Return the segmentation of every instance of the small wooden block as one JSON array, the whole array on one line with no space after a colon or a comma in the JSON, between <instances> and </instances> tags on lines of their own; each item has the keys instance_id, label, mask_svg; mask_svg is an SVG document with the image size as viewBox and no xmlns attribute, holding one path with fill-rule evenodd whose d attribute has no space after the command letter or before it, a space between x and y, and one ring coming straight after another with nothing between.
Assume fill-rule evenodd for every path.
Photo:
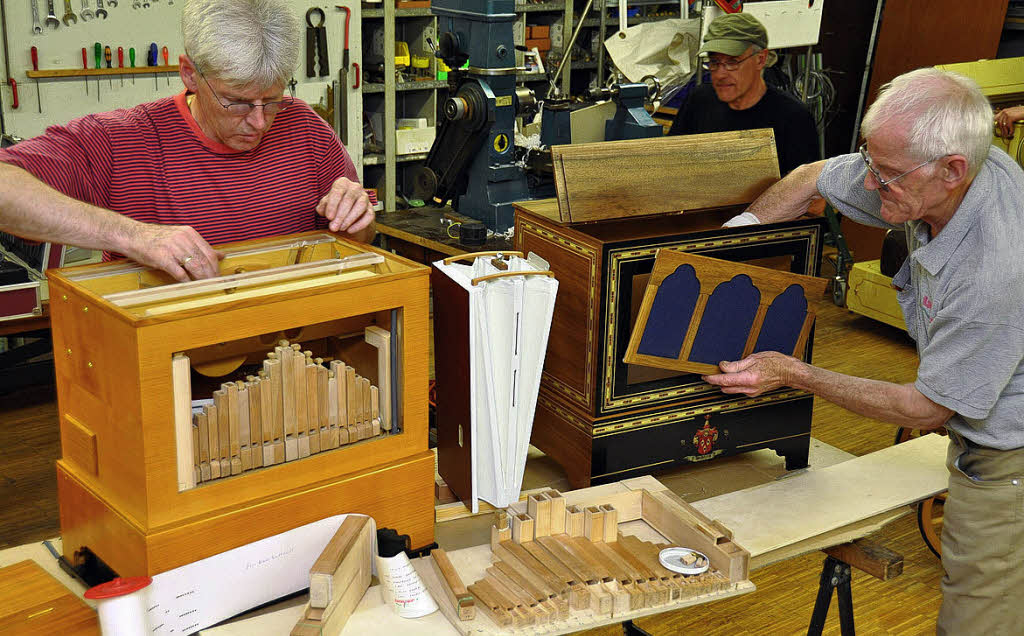
<instances>
[{"instance_id":1,"label":"small wooden block","mask_svg":"<svg viewBox=\"0 0 1024 636\"><path fill-rule=\"evenodd\" d=\"M605 504L599 507L604 514L603 529L603 536L602 540L606 543L612 543L616 541L618 532L618 512L614 507L608 504Z\"/></svg>"},{"instance_id":2,"label":"small wooden block","mask_svg":"<svg viewBox=\"0 0 1024 636\"><path fill-rule=\"evenodd\" d=\"M477 599L481 601L480 607L498 627L508 627L513 623L512 618L508 612L503 608L499 607L496 600L491 597L490 592L478 584L472 584L468 586L468 590Z\"/></svg>"},{"instance_id":3,"label":"small wooden block","mask_svg":"<svg viewBox=\"0 0 1024 636\"><path fill-rule=\"evenodd\" d=\"M551 502L550 517L550 534L554 535L561 534L566 532L566 506L565 499L557 490L550 490L545 493Z\"/></svg>"},{"instance_id":4,"label":"small wooden block","mask_svg":"<svg viewBox=\"0 0 1024 636\"><path fill-rule=\"evenodd\" d=\"M444 550L440 549L434 549L431 554L433 564L442 583L446 595L455 610L461 621L469 621L474 619L476 613L474 599L469 593Z\"/></svg>"},{"instance_id":5,"label":"small wooden block","mask_svg":"<svg viewBox=\"0 0 1024 636\"><path fill-rule=\"evenodd\" d=\"M630 610L631 596L618 582L613 580L602 584L604 588L612 597L612 602L611 613L613 617L626 613Z\"/></svg>"},{"instance_id":6,"label":"small wooden block","mask_svg":"<svg viewBox=\"0 0 1024 636\"><path fill-rule=\"evenodd\" d=\"M591 541L602 541L604 538L604 512L600 510L597 506L589 506L584 509L584 536Z\"/></svg>"},{"instance_id":7,"label":"small wooden block","mask_svg":"<svg viewBox=\"0 0 1024 636\"><path fill-rule=\"evenodd\" d=\"M316 608L325 608L329 606L333 598L351 583L348 577L361 572L364 567L368 573L370 553L362 554L359 550L360 546L359 537L363 534L368 522L368 517L350 515L344 520L339 529L314 563L310 570L310 606Z\"/></svg>"},{"instance_id":8,"label":"small wooden block","mask_svg":"<svg viewBox=\"0 0 1024 636\"><path fill-rule=\"evenodd\" d=\"M861 538L849 543L840 544L823 550L826 554L851 565L883 581L887 581L900 575L903 570L903 556L877 543L866 538Z\"/></svg>"},{"instance_id":9,"label":"small wooden block","mask_svg":"<svg viewBox=\"0 0 1024 636\"><path fill-rule=\"evenodd\" d=\"M534 533L536 537L545 536L550 536L551 504L550 500L545 493L537 493L539 494L530 495L527 500L527 512L535 521Z\"/></svg>"},{"instance_id":10,"label":"small wooden block","mask_svg":"<svg viewBox=\"0 0 1024 636\"><path fill-rule=\"evenodd\" d=\"M565 513L565 533L571 536L584 536L584 514L582 509L578 506L573 505L566 508Z\"/></svg>"},{"instance_id":11,"label":"small wooden block","mask_svg":"<svg viewBox=\"0 0 1024 636\"><path fill-rule=\"evenodd\" d=\"M445 504L457 501L457 497L452 492L449 486L439 477L435 477L435 496L436 504Z\"/></svg>"},{"instance_id":12,"label":"small wooden block","mask_svg":"<svg viewBox=\"0 0 1024 636\"><path fill-rule=\"evenodd\" d=\"M515 543L523 543L533 541L535 537L535 520L527 514L520 514L512 516L512 538Z\"/></svg>"},{"instance_id":13,"label":"small wooden block","mask_svg":"<svg viewBox=\"0 0 1024 636\"><path fill-rule=\"evenodd\" d=\"M491 543L492 551L495 550L496 546L502 542L511 540L512 536L511 529L508 525L504 529L500 529L492 525L491 528Z\"/></svg>"}]
</instances>

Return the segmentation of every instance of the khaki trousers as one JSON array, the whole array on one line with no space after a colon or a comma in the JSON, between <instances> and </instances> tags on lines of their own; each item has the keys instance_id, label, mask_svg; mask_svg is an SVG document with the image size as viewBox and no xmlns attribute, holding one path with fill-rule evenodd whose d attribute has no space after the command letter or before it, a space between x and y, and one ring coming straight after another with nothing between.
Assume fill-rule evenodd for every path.
<instances>
[{"instance_id":1,"label":"khaki trousers","mask_svg":"<svg viewBox=\"0 0 1024 636\"><path fill-rule=\"evenodd\" d=\"M1024 600L1020 597L1024 586L1024 449L1005 451L975 446L951 431L947 459L949 478L949 493L943 510L942 561L945 572L942 587L943 598L937 625L937 635L964 636L975 634L990 636L1024 634Z\"/></svg>"}]
</instances>

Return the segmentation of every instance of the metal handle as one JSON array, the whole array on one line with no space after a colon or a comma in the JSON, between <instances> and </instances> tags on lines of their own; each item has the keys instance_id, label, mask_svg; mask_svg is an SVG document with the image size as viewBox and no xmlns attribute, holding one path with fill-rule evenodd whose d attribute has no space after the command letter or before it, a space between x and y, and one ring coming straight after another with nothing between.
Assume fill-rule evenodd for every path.
<instances>
[{"instance_id":1,"label":"metal handle","mask_svg":"<svg viewBox=\"0 0 1024 636\"><path fill-rule=\"evenodd\" d=\"M472 279L471 284L475 286L479 283L495 279L516 276L530 276L535 275L553 277L553 272L549 270L543 271L532 271L510 272L504 272L487 275Z\"/></svg>"},{"instance_id":2,"label":"metal handle","mask_svg":"<svg viewBox=\"0 0 1024 636\"><path fill-rule=\"evenodd\" d=\"M452 256L444 259L443 263L447 265L457 261L473 259L478 257L491 256L512 256L523 257L523 253L516 251L484 251L482 252L467 253L462 255Z\"/></svg>"}]
</instances>

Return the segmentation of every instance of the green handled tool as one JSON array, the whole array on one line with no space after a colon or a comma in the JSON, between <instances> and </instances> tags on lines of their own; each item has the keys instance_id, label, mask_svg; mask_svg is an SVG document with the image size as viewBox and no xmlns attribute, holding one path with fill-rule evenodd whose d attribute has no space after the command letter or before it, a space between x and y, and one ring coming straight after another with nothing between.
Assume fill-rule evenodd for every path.
<instances>
[{"instance_id":1,"label":"green handled tool","mask_svg":"<svg viewBox=\"0 0 1024 636\"><path fill-rule=\"evenodd\" d=\"M100 42L96 42L94 45L95 69L102 69L102 58L103 48ZM100 79L101 78L97 77L97 100L100 101Z\"/></svg>"},{"instance_id":2,"label":"green handled tool","mask_svg":"<svg viewBox=\"0 0 1024 636\"><path fill-rule=\"evenodd\" d=\"M134 69L135 65L136 53L134 47L129 47L129 53L130 67ZM135 75L133 72L132 77L132 83L135 84Z\"/></svg>"}]
</instances>

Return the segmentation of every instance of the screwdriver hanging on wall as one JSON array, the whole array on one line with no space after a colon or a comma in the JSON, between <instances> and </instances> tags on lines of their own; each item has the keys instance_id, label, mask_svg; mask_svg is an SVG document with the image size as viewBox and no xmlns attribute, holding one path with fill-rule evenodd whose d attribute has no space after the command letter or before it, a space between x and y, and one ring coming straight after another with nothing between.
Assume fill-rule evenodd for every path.
<instances>
[{"instance_id":1,"label":"screwdriver hanging on wall","mask_svg":"<svg viewBox=\"0 0 1024 636\"><path fill-rule=\"evenodd\" d=\"M169 66L169 62L168 60L169 56L169 52L168 47L164 46L162 49L162 54L164 62L164 66ZM170 85L169 80L169 74L165 74L165 78L168 86Z\"/></svg>"},{"instance_id":2,"label":"screwdriver hanging on wall","mask_svg":"<svg viewBox=\"0 0 1024 636\"><path fill-rule=\"evenodd\" d=\"M38 52L36 46L31 46L31 58L33 70L38 72ZM38 76L35 80L37 91L37 96L38 112L42 114L39 81Z\"/></svg>"},{"instance_id":3,"label":"screwdriver hanging on wall","mask_svg":"<svg viewBox=\"0 0 1024 636\"><path fill-rule=\"evenodd\" d=\"M88 55L86 47L82 47L82 54L83 68L87 70L89 68L88 59ZM88 83L88 79L86 76L84 81L87 95L89 94Z\"/></svg>"},{"instance_id":4,"label":"screwdriver hanging on wall","mask_svg":"<svg viewBox=\"0 0 1024 636\"><path fill-rule=\"evenodd\" d=\"M110 45L104 47L104 61L105 59L107 69L112 69L112 53ZM108 76L108 80L110 88L112 89L112 77Z\"/></svg>"},{"instance_id":5,"label":"screwdriver hanging on wall","mask_svg":"<svg viewBox=\"0 0 1024 636\"><path fill-rule=\"evenodd\" d=\"M120 69L124 68L124 51L123 47L119 46L118 49L118 60L119 64L118 68ZM123 80L124 75L122 70L120 77L122 88L124 85L124 78Z\"/></svg>"},{"instance_id":6,"label":"screwdriver hanging on wall","mask_svg":"<svg viewBox=\"0 0 1024 636\"><path fill-rule=\"evenodd\" d=\"M102 69L102 46L100 42L94 42L94 47L95 69ZM101 77L97 76L97 101L100 101L100 78Z\"/></svg>"},{"instance_id":7,"label":"screwdriver hanging on wall","mask_svg":"<svg viewBox=\"0 0 1024 636\"><path fill-rule=\"evenodd\" d=\"M149 66L156 67L158 64L158 48L156 43L151 43L148 53L147 60ZM158 78L158 73L154 72L155 89L159 91Z\"/></svg>"},{"instance_id":8,"label":"screwdriver hanging on wall","mask_svg":"<svg viewBox=\"0 0 1024 636\"><path fill-rule=\"evenodd\" d=\"M135 67L136 53L134 47L130 47L129 51L130 66L133 70ZM133 86L135 83L135 75L133 71L132 76L132 80Z\"/></svg>"}]
</instances>

